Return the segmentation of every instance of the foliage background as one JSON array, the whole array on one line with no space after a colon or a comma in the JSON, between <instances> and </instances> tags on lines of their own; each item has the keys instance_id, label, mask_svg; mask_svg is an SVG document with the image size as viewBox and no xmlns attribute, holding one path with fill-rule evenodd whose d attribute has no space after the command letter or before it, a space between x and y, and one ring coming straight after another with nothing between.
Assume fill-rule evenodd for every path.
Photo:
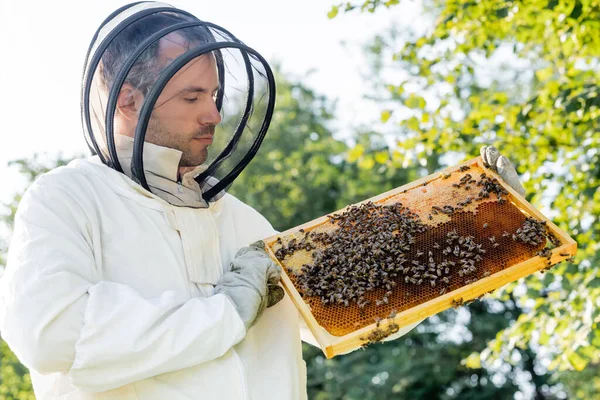
<instances>
[{"instance_id":1,"label":"foliage background","mask_svg":"<svg viewBox=\"0 0 600 400\"><path fill-rule=\"evenodd\" d=\"M365 73L365 101L375 102L381 111L367 128L357 127L352 140L340 140L331 128L336 112L333 102L278 70L278 106L267 138L256 158L231 188L232 193L263 213L277 229L283 230L410 181L461 160L476 156L482 144L495 144L517 165L531 202L577 240L580 249L574 262L560 264L544 275L536 274L507 286L493 298L431 317L403 338L326 361L317 349L306 346L309 399L591 399L600 397L600 336L598 307L600 302L599 246L600 182L600 91L598 85L600 74L600 0L503 1L499 0L459 1L423 0L423 20L431 23L417 32L407 27L382 27L381 33L362 44L371 66ZM28 373L4 343L0 341L0 399L33 399ZM400 1L369 0L334 4L327 16L342 19L345 13L386 13ZM30 182L42 172L69 161L60 156L41 156L13 163ZM4 264L12 220L20 197L18 193L2 214L6 233L0 240L0 266Z\"/></svg>"}]
</instances>

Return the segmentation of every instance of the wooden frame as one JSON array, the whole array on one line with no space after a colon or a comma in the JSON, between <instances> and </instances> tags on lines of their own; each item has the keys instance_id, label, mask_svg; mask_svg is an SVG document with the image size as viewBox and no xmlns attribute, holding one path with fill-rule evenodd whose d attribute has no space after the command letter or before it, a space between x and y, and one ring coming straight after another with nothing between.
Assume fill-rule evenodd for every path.
<instances>
[{"instance_id":1,"label":"wooden frame","mask_svg":"<svg viewBox=\"0 0 600 400\"><path fill-rule=\"evenodd\" d=\"M551 258L535 256L498 272L399 313L394 317L361 328L343 336L333 336L319 325L308 306L304 301L286 273L281 274L284 288L303 317L327 358L352 351L362 346L367 342L365 338L376 329L385 330L392 322L401 328L443 311L455 305L475 299L506 284L548 267L548 260L553 265L576 254L577 243L568 235L560 229L514 190L503 182L501 178L489 169L485 169L488 176L497 178L510 194L513 204L526 214L546 222L548 230L558 238L561 245L553 249ZM377 203L403 192L412 190L454 172L459 171L462 166L475 166L484 169L482 158L478 157L469 161L433 174L366 200L356 204L360 204L370 201ZM301 229L310 229L328 222L328 217L324 216L263 240L273 260L282 265L273 252L272 247L278 238L297 232ZM345 208L334 213L342 212Z\"/></svg>"}]
</instances>

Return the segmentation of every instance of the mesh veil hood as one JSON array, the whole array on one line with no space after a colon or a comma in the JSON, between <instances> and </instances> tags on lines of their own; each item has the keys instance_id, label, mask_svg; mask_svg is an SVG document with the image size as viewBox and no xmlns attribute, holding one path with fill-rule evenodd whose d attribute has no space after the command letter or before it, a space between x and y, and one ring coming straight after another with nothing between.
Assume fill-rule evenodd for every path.
<instances>
[{"instance_id":1,"label":"mesh veil hood","mask_svg":"<svg viewBox=\"0 0 600 400\"><path fill-rule=\"evenodd\" d=\"M150 143L182 151L182 166L196 167L198 175L193 178L199 185L204 202L211 202L219 199L256 154L268 129L275 103L275 84L273 74L265 59L226 30L214 24L202 21L189 13L164 3L150 2L137 2L121 7L106 19L94 35L85 60L82 82L81 105L83 130L88 147L106 165L130 176L147 190L156 191L148 182L146 168L151 153L143 150ZM133 135L133 148L128 155L121 153L115 136L119 136L119 126L115 117L119 111L119 96L124 91L131 94L131 99L141 99L135 115L137 121ZM212 139L204 138L212 129L204 125L203 119L211 111L219 115L220 123L214 124ZM174 138L181 146L161 143L162 138ZM162 48L167 48L176 56L165 57ZM125 155L132 161L126 165L120 162Z\"/></svg>"}]
</instances>

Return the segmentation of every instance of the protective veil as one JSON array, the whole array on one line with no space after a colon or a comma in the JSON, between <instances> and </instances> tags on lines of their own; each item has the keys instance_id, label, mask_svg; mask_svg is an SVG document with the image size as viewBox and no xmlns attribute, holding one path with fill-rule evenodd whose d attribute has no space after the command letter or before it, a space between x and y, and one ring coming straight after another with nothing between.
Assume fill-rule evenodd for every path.
<instances>
[{"instance_id":1,"label":"protective veil","mask_svg":"<svg viewBox=\"0 0 600 400\"><path fill-rule=\"evenodd\" d=\"M82 86L81 102L83 127L88 147L104 164L127 175L146 189L175 205L201 208L220 198L257 152L269 126L275 102L275 86L272 71L263 57L224 29L164 3L140 2L129 4L116 11L105 20L94 36L86 58ZM183 174L178 175L179 167L186 167Z\"/></svg>"}]
</instances>

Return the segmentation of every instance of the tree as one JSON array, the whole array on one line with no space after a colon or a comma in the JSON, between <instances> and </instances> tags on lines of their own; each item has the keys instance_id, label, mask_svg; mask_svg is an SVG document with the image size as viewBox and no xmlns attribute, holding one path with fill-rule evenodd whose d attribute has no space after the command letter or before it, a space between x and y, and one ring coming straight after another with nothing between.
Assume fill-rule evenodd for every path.
<instances>
[{"instance_id":1,"label":"tree","mask_svg":"<svg viewBox=\"0 0 600 400\"><path fill-rule=\"evenodd\" d=\"M561 264L545 275L535 274L525 280L527 291L512 292L523 283L507 285L504 296L515 293L517 303L527 310L511 326L499 333L482 354L485 363L490 364L497 359L507 359L514 350L541 347L550 352L549 370L583 370L589 362L597 366L600 358L600 263L599 241L600 227L600 130L600 91L598 85L600 74L600 0L559 1L555 0L515 1L485 0L474 2L432 0L425 3L426 15L433 17L432 26L422 34L410 31L404 35L393 31L379 36L371 42L380 65L405 72L406 79L385 82L386 98L380 120L401 127L404 134L396 150L399 157L421 160L429 153L452 153L468 158L475 156L481 144L495 144L517 164L518 171L524 176L529 201L541 209L578 242L579 250L575 262ZM399 1L366 0L339 4L333 7L329 15L334 18L339 11L354 12L358 10L374 12L395 6Z\"/></svg>"}]
</instances>

